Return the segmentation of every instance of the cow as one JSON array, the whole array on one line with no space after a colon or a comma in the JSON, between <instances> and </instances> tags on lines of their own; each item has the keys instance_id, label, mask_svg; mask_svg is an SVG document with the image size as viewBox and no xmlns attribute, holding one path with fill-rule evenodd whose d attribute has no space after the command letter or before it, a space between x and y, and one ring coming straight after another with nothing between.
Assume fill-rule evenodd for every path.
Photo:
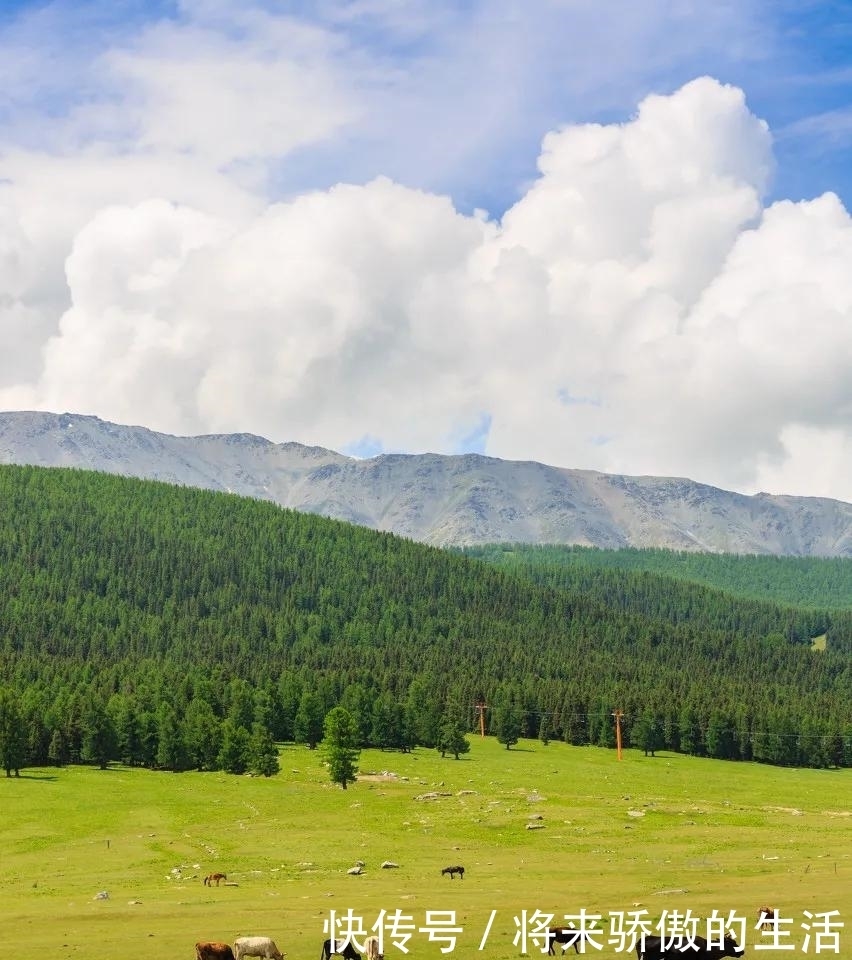
<instances>
[{"instance_id":1,"label":"cow","mask_svg":"<svg viewBox=\"0 0 852 960\"><path fill-rule=\"evenodd\" d=\"M366 938L364 942L364 957L368 960L383 960L383 955L380 951L379 942L379 937L372 935Z\"/></svg>"},{"instance_id":2,"label":"cow","mask_svg":"<svg viewBox=\"0 0 852 960\"><path fill-rule=\"evenodd\" d=\"M581 945L590 938L591 931L581 931L571 927L554 927L547 930L548 955L555 955L554 943L559 943L563 945L562 948L563 953L572 945L576 953L581 953ZM582 951L585 952L585 946Z\"/></svg>"},{"instance_id":3,"label":"cow","mask_svg":"<svg viewBox=\"0 0 852 960\"><path fill-rule=\"evenodd\" d=\"M762 931L771 930L777 921L778 915L777 909L767 906L761 906L758 911L758 920L757 929Z\"/></svg>"},{"instance_id":4,"label":"cow","mask_svg":"<svg viewBox=\"0 0 852 960\"><path fill-rule=\"evenodd\" d=\"M677 937L643 936L636 943L637 960L663 960L678 954L684 957L693 957L697 960L720 960L724 957L742 957L745 952L730 935L725 934L722 944L714 941L712 946L705 938L698 936L689 938L684 937L682 943L677 943Z\"/></svg>"},{"instance_id":5,"label":"cow","mask_svg":"<svg viewBox=\"0 0 852 960\"><path fill-rule=\"evenodd\" d=\"M449 866L442 869L441 874L444 875L449 874L452 880L457 872L462 880L464 877L465 869L463 866Z\"/></svg>"},{"instance_id":6,"label":"cow","mask_svg":"<svg viewBox=\"0 0 852 960\"><path fill-rule=\"evenodd\" d=\"M201 941L196 943L196 960L235 960L231 946L227 943L214 941Z\"/></svg>"},{"instance_id":7,"label":"cow","mask_svg":"<svg viewBox=\"0 0 852 960\"><path fill-rule=\"evenodd\" d=\"M235 960L240 960L244 957L260 957L266 960L283 960L283 955L271 938L264 936L238 937L234 943L234 952Z\"/></svg>"},{"instance_id":8,"label":"cow","mask_svg":"<svg viewBox=\"0 0 852 960\"><path fill-rule=\"evenodd\" d=\"M332 955L338 954L342 956L347 960L361 960L361 956L351 941L346 941L345 946L341 946L339 940L336 944L330 939L325 939L323 946L320 960L330 960Z\"/></svg>"},{"instance_id":9,"label":"cow","mask_svg":"<svg viewBox=\"0 0 852 960\"><path fill-rule=\"evenodd\" d=\"M212 873L204 877L203 884L206 886L214 886L214 882L217 888L222 880L228 881L225 873Z\"/></svg>"}]
</instances>

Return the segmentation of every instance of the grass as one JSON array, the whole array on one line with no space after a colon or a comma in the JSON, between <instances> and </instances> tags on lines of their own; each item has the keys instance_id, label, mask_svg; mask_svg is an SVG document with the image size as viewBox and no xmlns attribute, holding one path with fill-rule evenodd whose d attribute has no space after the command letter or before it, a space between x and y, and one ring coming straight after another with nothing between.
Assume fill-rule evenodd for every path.
<instances>
[{"instance_id":1,"label":"grass","mask_svg":"<svg viewBox=\"0 0 852 960\"><path fill-rule=\"evenodd\" d=\"M654 921L665 911L691 911L702 919L715 910L747 918L746 948L756 943L755 912L763 903L775 906L788 918L796 955L802 953L804 912L839 910L849 929L840 933L840 959L852 960L852 772L789 769L626 751L620 763L612 751L526 741L511 750L472 735L472 752L458 761L421 749L410 755L365 751L361 758L362 778L345 792L329 783L318 754L291 746L282 751L282 773L271 780L196 773L175 775L117 768L105 771L79 767L25 771L21 779L0 779L0 893L4 932L27 939L27 951L118 960L132 939L135 955L155 960L192 960L195 940L268 933L292 960L317 960L330 912L358 917L370 928L381 911L407 913L416 927L426 926L427 911L454 911L459 932L453 953L500 960L521 956L515 919L538 910L559 922L567 914L646 910ZM441 945L415 929L408 945L412 957L439 958ZM201 877L217 869L228 874L229 886L206 888ZM441 868L460 862L467 869L464 881L441 876ZM345 873L360 858L367 866L360 877ZM485 948L477 949L492 912L496 911ZM387 957L405 956L386 938ZM620 952L604 938L602 956ZM385 859L399 864L398 869L380 869ZM536 955L539 945L529 942L526 953Z\"/></svg>"}]
</instances>

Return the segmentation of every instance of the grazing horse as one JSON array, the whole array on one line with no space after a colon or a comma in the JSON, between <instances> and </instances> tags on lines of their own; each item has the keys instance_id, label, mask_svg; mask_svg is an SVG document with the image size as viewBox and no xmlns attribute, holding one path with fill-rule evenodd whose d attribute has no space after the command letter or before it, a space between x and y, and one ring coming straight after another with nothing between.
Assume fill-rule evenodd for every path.
<instances>
[{"instance_id":1,"label":"grazing horse","mask_svg":"<svg viewBox=\"0 0 852 960\"><path fill-rule=\"evenodd\" d=\"M767 906L761 906L758 911L758 921L757 928L762 931L771 930L777 920L778 914L777 909Z\"/></svg>"},{"instance_id":2,"label":"grazing horse","mask_svg":"<svg viewBox=\"0 0 852 960\"><path fill-rule=\"evenodd\" d=\"M227 881L227 876L223 873L212 873L204 877L203 884L206 886L211 886L215 884L218 887L221 881Z\"/></svg>"},{"instance_id":3,"label":"grazing horse","mask_svg":"<svg viewBox=\"0 0 852 960\"><path fill-rule=\"evenodd\" d=\"M580 953L580 943L588 938L588 934L571 927L554 927L547 930L548 955L555 955L554 943L559 943L563 945L562 948L563 954L570 946L574 946L575 953Z\"/></svg>"},{"instance_id":4,"label":"grazing horse","mask_svg":"<svg viewBox=\"0 0 852 960\"><path fill-rule=\"evenodd\" d=\"M441 874L444 875L449 874L452 880L457 872L462 880L464 877L465 870L464 866L449 866L442 869Z\"/></svg>"}]
</instances>

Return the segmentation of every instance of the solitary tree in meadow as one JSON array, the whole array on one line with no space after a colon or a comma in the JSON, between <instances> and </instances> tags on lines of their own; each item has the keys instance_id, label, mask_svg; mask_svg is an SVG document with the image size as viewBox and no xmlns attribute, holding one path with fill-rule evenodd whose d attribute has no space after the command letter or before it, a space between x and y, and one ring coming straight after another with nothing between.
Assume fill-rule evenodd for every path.
<instances>
[{"instance_id":1,"label":"solitary tree in meadow","mask_svg":"<svg viewBox=\"0 0 852 960\"><path fill-rule=\"evenodd\" d=\"M447 717L439 729L437 748L443 757L448 753L452 753L455 759L459 758L460 754L470 752L470 743L467 738L462 724L457 718Z\"/></svg>"},{"instance_id":2,"label":"solitary tree in meadow","mask_svg":"<svg viewBox=\"0 0 852 960\"><path fill-rule=\"evenodd\" d=\"M519 741L522 728L522 720L518 710L511 702L504 702L496 709L495 723L497 740L508 749Z\"/></svg>"},{"instance_id":3,"label":"solitary tree in meadow","mask_svg":"<svg viewBox=\"0 0 852 960\"><path fill-rule=\"evenodd\" d=\"M339 706L332 709L325 717L324 730L323 751L329 770L331 780L346 789L349 782L355 782L360 751L358 747L358 735L357 726L353 717L344 707Z\"/></svg>"}]
</instances>

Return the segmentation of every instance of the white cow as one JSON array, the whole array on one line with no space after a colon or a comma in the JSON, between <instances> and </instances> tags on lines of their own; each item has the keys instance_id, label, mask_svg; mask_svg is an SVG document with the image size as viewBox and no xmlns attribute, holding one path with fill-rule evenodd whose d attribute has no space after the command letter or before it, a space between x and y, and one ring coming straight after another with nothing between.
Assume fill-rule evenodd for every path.
<instances>
[{"instance_id":1,"label":"white cow","mask_svg":"<svg viewBox=\"0 0 852 960\"><path fill-rule=\"evenodd\" d=\"M266 960L283 960L283 955L271 938L263 936L239 937L234 941L234 954L235 960L240 960L244 957L260 957Z\"/></svg>"},{"instance_id":2,"label":"white cow","mask_svg":"<svg viewBox=\"0 0 852 960\"><path fill-rule=\"evenodd\" d=\"M371 935L366 938L364 942L364 957L368 960L382 960L383 955L380 952L379 939L376 935Z\"/></svg>"}]
</instances>

